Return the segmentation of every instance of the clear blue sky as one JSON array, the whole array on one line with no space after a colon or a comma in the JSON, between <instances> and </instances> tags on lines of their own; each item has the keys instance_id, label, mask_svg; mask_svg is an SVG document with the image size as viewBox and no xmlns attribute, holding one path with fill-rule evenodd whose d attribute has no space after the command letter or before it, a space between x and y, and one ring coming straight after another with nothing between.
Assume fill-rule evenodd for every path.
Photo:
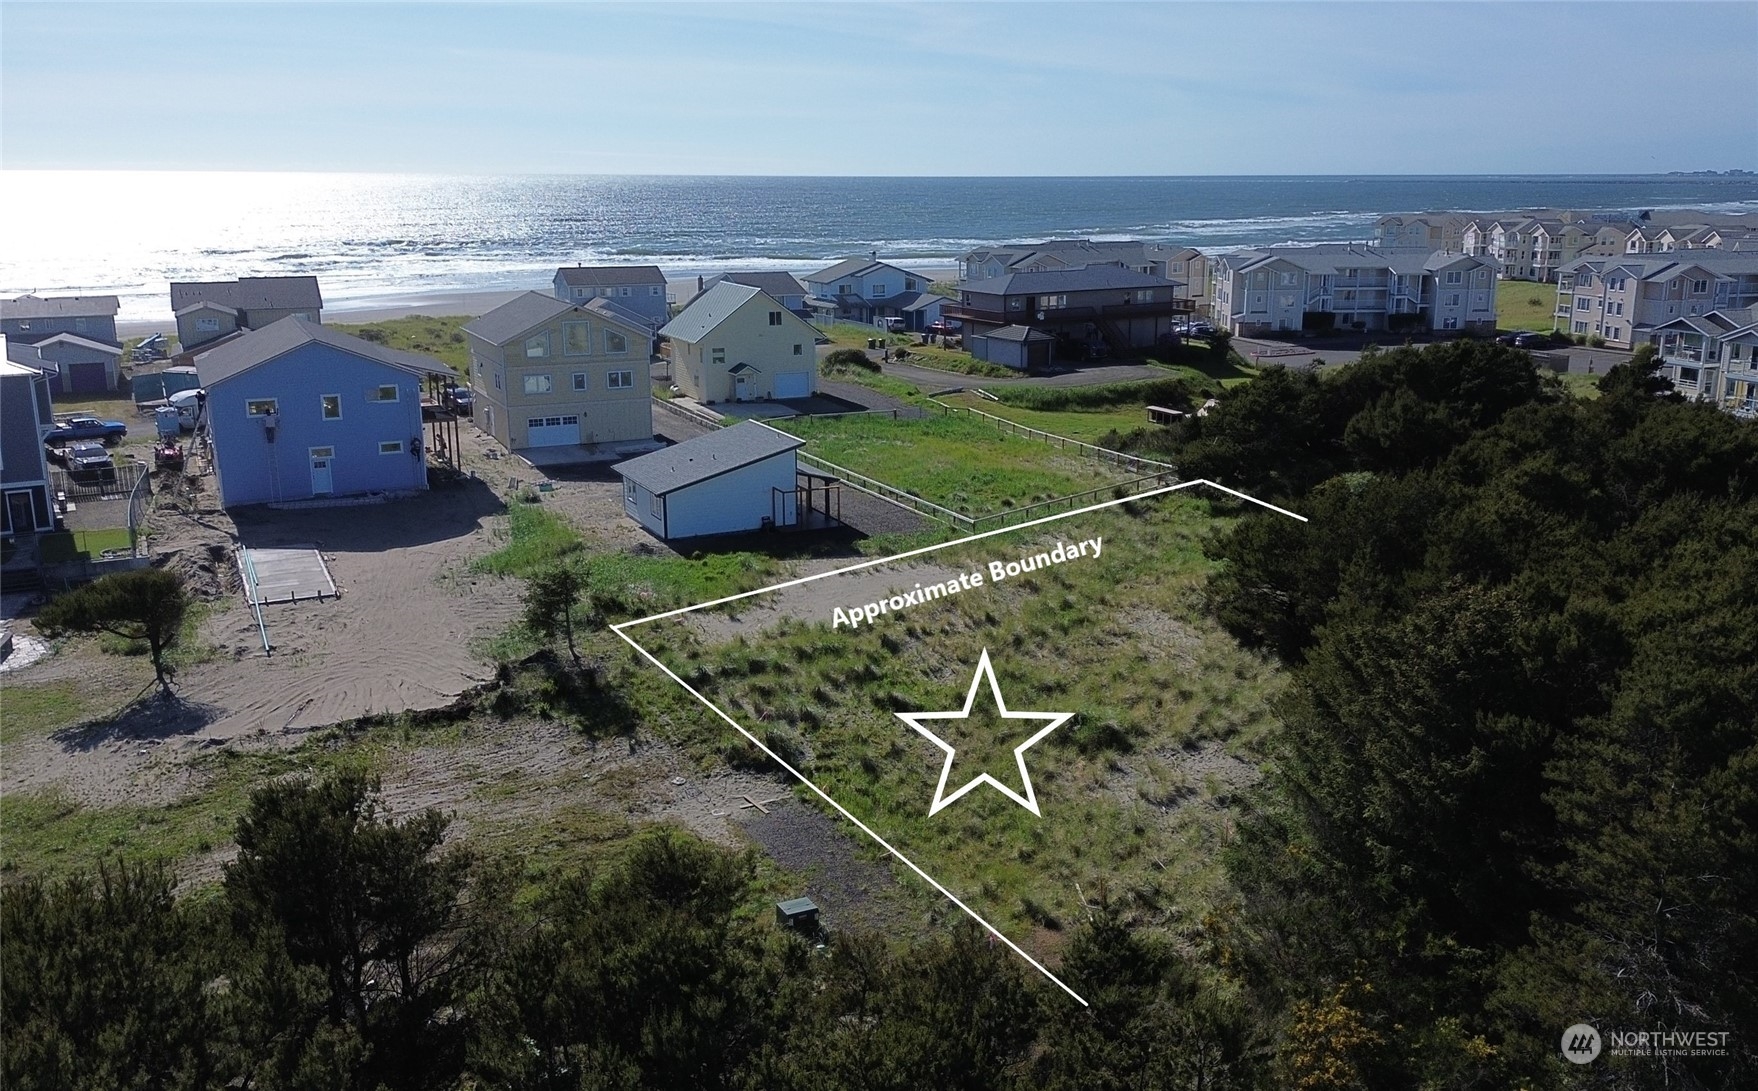
<instances>
[{"instance_id":1,"label":"clear blue sky","mask_svg":"<svg viewBox=\"0 0 1758 1091\"><path fill-rule=\"evenodd\" d=\"M0 2L0 166L7 168L305 169L374 171L868 175L1453 173L1635 173L1758 167L1758 3L1003 3L915 5L833 0L779 4L37 4Z\"/></svg>"}]
</instances>

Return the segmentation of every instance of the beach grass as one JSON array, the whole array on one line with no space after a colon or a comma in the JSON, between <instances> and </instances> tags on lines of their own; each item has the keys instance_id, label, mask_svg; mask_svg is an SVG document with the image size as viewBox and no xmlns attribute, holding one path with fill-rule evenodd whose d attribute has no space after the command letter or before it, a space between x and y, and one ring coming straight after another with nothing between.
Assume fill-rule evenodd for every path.
<instances>
[{"instance_id":1,"label":"beach grass","mask_svg":"<svg viewBox=\"0 0 1758 1091\"><path fill-rule=\"evenodd\" d=\"M888 417L794 418L775 422L777 426L807 441L807 451L839 466L876 479L915 496L966 515L979 516L1086 491L1123 480L1116 468L1062 452L1035 440L999 432L992 423L960 414L895 421Z\"/></svg>"},{"instance_id":2,"label":"beach grass","mask_svg":"<svg viewBox=\"0 0 1758 1091\"><path fill-rule=\"evenodd\" d=\"M1240 647L1202 613L1202 586L1211 567L1201 543L1220 523L1203 500L1158 501L934 553L927 562L957 571L1088 535L1103 537L1106 563L1072 562L922 606L863 629L828 631L828 620L784 620L756 638L714 642L682 622L658 622L642 639L681 676L909 856L1006 928L1055 930L1080 914L1082 895L1103 881L1113 896L1145 908L1173 902L1197 913L1219 887L1216 847L1229 835L1234 794L1254 773L1284 679L1271 663ZM895 720L894 711L956 706L982 649L989 651L1010 708L1071 710L1076 716L1033 751L1028 763L1043 815L1038 818L985 786L933 817L927 811L942 755ZM711 749L733 763L767 764L753 748L704 716L674 720L672 737L695 752ZM1225 755L1208 766L1192 758L1216 747Z\"/></svg>"},{"instance_id":3,"label":"beach grass","mask_svg":"<svg viewBox=\"0 0 1758 1091\"><path fill-rule=\"evenodd\" d=\"M543 507L540 502L515 501L508 508L503 534L506 544L471 563L474 570L502 575L524 576L581 549L584 545L581 535L561 516Z\"/></svg>"},{"instance_id":4,"label":"beach grass","mask_svg":"<svg viewBox=\"0 0 1758 1091\"><path fill-rule=\"evenodd\" d=\"M473 320L470 316L439 316L412 315L362 324L329 323L331 328L386 346L435 358L449 366L464 380L469 376L469 352L462 326Z\"/></svg>"},{"instance_id":5,"label":"beach grass","mask_svg":"<svg viewBox=\"0 0 1758 1091\"><path fill-rule=\"evenodd\" d=\"M1090 443L1112 431L1126 432L1145 425L1145 402L1140 407L1050 411L1037 410L989 401L972 393L942 395L938 400L946 404L990 414L1024 426L1072 439Z\"/></svg>"}]
</instances>

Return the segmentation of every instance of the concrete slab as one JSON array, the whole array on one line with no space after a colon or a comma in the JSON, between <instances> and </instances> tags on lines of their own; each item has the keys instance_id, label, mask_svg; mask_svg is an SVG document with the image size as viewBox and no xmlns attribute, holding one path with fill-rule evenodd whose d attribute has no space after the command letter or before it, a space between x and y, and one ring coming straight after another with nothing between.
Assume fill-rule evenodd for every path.
<instances>
[{"instance_id":1,"label":"concrete slab","mask_svg":"<svg viewBox=\"0 0 1758 1091\"><path fill-rule=\"evenodd\" d=\"M337 591L320 552L316 548L241 549L239 560L248 602L255 604L270 604L336 597Z\"/></svg>"},{"instance_id":2,"label":"concrete slab","mask_svg":"<svg viewBox=\"0 0 1758 1091\"><path fill-rule=\"evenodd\" d=\"M666 444L655 440L612 443L564 445L519 449L511 453L538 470L582 465L599 462L618 462L662 448Z\"/></svg>"}]
</instances>

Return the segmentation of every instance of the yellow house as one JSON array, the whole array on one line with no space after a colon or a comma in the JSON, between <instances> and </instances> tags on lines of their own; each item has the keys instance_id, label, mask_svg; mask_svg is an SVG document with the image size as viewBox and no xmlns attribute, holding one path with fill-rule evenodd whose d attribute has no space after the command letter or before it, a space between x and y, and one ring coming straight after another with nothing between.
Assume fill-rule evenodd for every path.
<instances>
[{"instance_id":1,"label":"yellow house","mask_svg":"<svg viewBox=\"0 0 1758 1091\"><path fill-rule=\"evenodd\" d=\"M809 397L816 392L816 329L761 289L724 280L701 294L659 332L671 341L674 381L685 394L705 404Z\"/></svg>"},{"instance_id":2,"label":"yellow house","mask_svg":"<svg viewBox=\"0 0 1758 1091\"><path fill-rule=\"evenodd\" d=\"M653 444L650 366L651 331L644 318L602 298L576 304L536 292L526 292L464 326L470 350L475 424L510 450L588 445L604 458L629 453L633 444Z\"/></svg>"}]
</instances>

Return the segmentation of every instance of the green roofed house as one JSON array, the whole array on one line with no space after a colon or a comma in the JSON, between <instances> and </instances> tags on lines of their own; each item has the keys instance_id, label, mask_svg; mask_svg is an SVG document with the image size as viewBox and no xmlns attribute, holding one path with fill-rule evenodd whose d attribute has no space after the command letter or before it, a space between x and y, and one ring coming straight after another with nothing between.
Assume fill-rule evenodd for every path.
<instances>
[{"instance_id":1,"label":"green roofed house","mask_svg":"<svg viewBox=\"0 0 1758 1091\"><path fill-rule=\"evenodd\" d=\"M799 485L795 454L804 441L752 420L621 463L614 468L623 477L625 511L662 541L795 525L799 516Z\"/></svg>"}]
</instances>

